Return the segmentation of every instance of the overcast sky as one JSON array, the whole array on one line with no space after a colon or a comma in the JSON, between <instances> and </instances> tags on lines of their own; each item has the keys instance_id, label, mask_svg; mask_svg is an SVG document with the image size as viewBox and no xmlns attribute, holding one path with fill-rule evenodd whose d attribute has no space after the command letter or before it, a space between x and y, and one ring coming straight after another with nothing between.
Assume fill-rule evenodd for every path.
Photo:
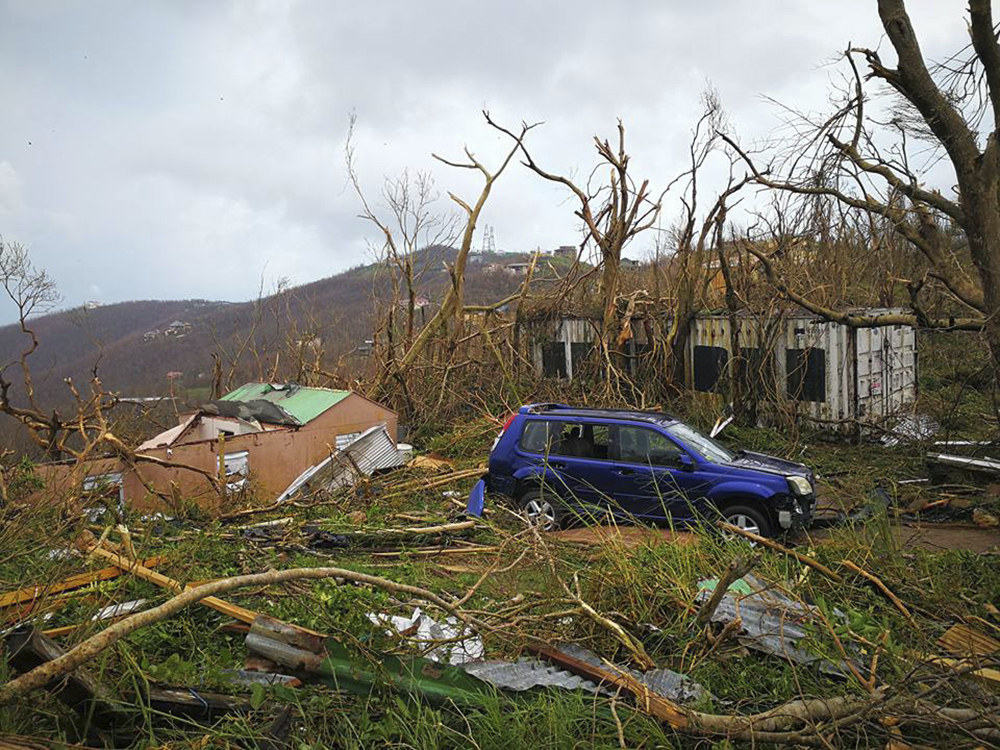
<instances>
[{"instance_id":1,"label":"overcast sky","mask_svg":"<svg viewBox=\"0 0 1000 750\"><path fill-rule=\"evenodd\" d=\"M357 159L364 185L374 197L384 176L409 168L432 170L440 190L475 197L479 186L472 175L435 164L430 152L458 157L464 143L490 164L507 144L484 124L480 112L485 107L501 122L545 121L529 138L536 160L553 171L579 174L594 163L591 135L613 136L617 116L626 123L636 174L661 187L683 167L690 132L707 82L717 89L734 128L745 143L768 135L778 125L778 113L764 95L804 109L823 107L833 71L823 65L848 43L888 48L878 22L875 0L720 0L435 2L248 0L77 2L0 0L0 236L27 244L36 263L53 274L68 307L89 300L108 302L152 298L248 299L280 277L301 284L371 260L365 241L372 236L345 181L343 149L350 111L358 114ZM518 167L498 181L485 216L501 250L523 251L577 241L579 232L564 193ZM940 57L966 43L964 3L957 0L909 0L910 12L927 54ZM0 323L11 320L11 306L0 304ZM639 258L648 249L642 240L628 253Z\"/></svg>"}]
</instances>

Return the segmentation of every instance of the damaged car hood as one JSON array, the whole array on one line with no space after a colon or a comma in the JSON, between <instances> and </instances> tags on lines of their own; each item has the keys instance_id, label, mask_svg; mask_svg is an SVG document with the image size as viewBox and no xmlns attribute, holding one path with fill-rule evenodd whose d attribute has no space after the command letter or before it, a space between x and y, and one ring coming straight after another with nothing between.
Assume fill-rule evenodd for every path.
<instances>
[{"instance_id":1,"label":"damaged car hood","mask_svg":"<svg viewBox=\"0 0 1000 750\"><path fill-rule=\"evenodd\" d=\"M814 472L802 464L755 452L741 451L727 465L740 468L751 469L784 476L804 476L814 485Z\"/></svg>"}]
</instances>

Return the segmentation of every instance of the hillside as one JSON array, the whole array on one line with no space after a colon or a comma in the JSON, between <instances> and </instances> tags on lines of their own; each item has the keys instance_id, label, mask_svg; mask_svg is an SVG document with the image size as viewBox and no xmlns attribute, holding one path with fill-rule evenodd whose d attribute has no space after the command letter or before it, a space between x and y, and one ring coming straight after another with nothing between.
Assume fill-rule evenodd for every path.
<instances>
[{"instance_id":1,"label":"hillside","mask_svg":"<svg viewBox=\"0 0 1000 750\"><path fill-rule=\"evenodd\" d=\"M196 398L206 393L211 380L212 354L222 347L232 349L234 340L245 337L253 328L256 310L264 308L257 327L257 340L272 345L293 329L298 337L320 337L329 360L351 351L372 335L374 300L391 298L390 274L384 265L369 264L288 290L280 297L268 297L262 303L195 300L153 300L125 302L88 309L78 308L35 318L31 323L41 343L31 360L38 401L45 407L65 406L69 396L63 380L68 377L84 385L96 364L104 386L125 396L152 396L169 394L168 373L182 373L173 382L179 393ZM495 266L527 259L526 255L498 254L491 256L477 255L467 268L467 301L482 304L502 299L517 288L518 278ZM454 261L456 250L446 247L432 247L418 253L415 266L423 271L418 293L438 302L449 280L443 263ZM0 362L15 361L27 339L14 324L0 328ZM176 320L186 324L170 335L167 331Z\"/></svg>"}]
</instances>

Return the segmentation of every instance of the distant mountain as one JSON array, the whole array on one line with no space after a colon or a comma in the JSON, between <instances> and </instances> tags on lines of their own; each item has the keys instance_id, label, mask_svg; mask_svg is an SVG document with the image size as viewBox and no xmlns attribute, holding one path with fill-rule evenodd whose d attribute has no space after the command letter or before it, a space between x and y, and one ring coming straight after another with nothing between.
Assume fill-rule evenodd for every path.
<instances>
[{"instance_id":1,"label":"distant mountain","mask_svg":"<svg viewBox=\"0 0 1000 750\"><path fill-rule=\"evenodd\" d=\"M391 300L391 277L385 264L373 263L285 291L262 301L236 303L203 300L137 301L97 306L90 305L33 319L30 323L42 344L30 359L38 402L48 408L65 406L70 399L63 379L69 378L84 388L95 365L105 388L131 398L167 395L172 381L178 393L193 399L205 397L211 385L212 355L221 345L231 350L236 339L245 338L255 325L257 342L273 354L276 342L292 331L297 338L321 340L329 362L354 350L372 335L374 300ZM466 278L467 302L481 304L500 300L517 289L520 279L503 267L529 258L525 254L477 254L469 263ZM440 246L425 249L415 256L415 265L422 273L418 293L438 303L450 281L444 265L455 260L456 250ZM14 324L0 328L0 363L11 362L29 341Z\"/></svg>"}]
</instances>

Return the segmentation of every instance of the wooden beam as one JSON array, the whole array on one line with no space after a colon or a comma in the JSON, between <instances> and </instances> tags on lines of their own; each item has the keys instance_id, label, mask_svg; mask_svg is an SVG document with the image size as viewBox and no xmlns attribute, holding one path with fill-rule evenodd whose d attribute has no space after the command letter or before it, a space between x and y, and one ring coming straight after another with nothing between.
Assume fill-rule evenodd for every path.
<instances>
[{"instance_id":1,"label":"wooden beam","mask_svg":"<svg viewBox=\"0 0 1000 750\"><path fill-rule=\"evenodd\" d=\"M527 648L542 659L565 669L596 684L607 684L619 687L633 695L639 709L678 729L683 729L689 726L688 714L675 703L655 693L624 670L611 670L597 667L548 646L529 642Z\"/></svg>"},{"instance_id":2,"label":"wooden beam","mask_svg":"<svg viewBox=\"0 0 1000 750\"><path fill-rule=\"evenodd\" d=\"M100 547L96 547L91 553L106 560L120 569L168 590L178 593L195 587L185 585L176 580L152 570L147 567L118 554L111 552ZM199 601L199 603L221 613L248 624L252 624L258 616L256 612L224 601L216 597L209 596Z\"/></svg>"},{"instance_id":3,"label":"wooden beam","mask_svg":"<svg viewBox=\"0 0 1000 750\"><path fill-rule=\"evenodd\" d=\"M74 575L60 582L49 585L34 586L0 595L0 609L35 600L45 598L52 595L84 587L96 582L113 579L120 575L122 571L118 566L101 569L93 572ZM167 558L163 556L156 556L140 562L144 567L151 568L163 563Z\"/></svg>"}]
</instances>

